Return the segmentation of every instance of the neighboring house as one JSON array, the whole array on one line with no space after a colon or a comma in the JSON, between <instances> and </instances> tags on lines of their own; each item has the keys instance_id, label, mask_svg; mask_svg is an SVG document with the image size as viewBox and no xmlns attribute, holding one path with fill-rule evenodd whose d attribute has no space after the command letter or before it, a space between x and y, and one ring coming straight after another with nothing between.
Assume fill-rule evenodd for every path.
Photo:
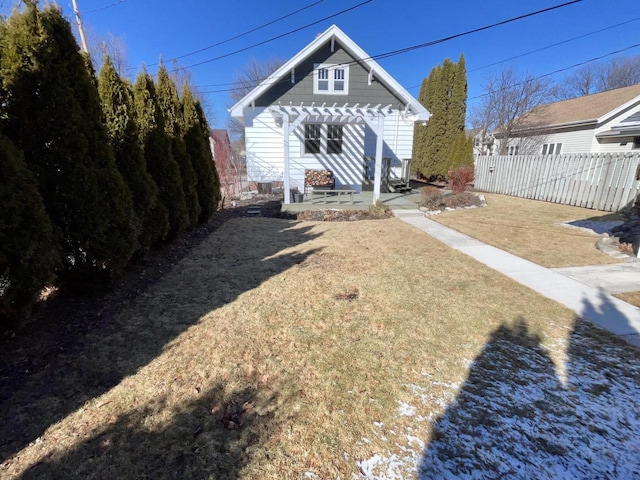
<instances>
[{"instance_id":1,"label":"neighboring house","mask_svg":"<svg viewBox=\"0 0 640 480\"><path fill-rule=\"evenodd\" d=\"M345 188L357 191L372 188L376 202L383 187L383 178L399 176L407 169L412 150L414 123L428 121L429 112L342 31L334 24L294 56L230 109L231 115L245 125L247 175L252 180L261 182L284 181L285 203L290 203L290 189L304 190L305 170L332 170L336 189Z\"/></svg>"},{"instance_id":2,"label":"neighboring house","mask_svg":"<svg viewBox=\"0 0 640 480\"><path fill-rule=\"evenodd\" d=\"M220 165L226 165L230 159L231 153L231 144L227 130L221 129L211 129L209 138L214 161Z\"/></svg>"},{"instance_id":3,"label":"neighboring house","mask_svg":"<svg viewBox=\"0 0 640 480\"><path fill-rule=\"evenodd\" d=\"M523 126L519 127L508 141L508 154L544 154L596 153L640 151L640 84L572 99L546 104L535 108L524 117ZM498 144L503 141L499 130L494 135ZM500 150L496 148L494 153Z\"/></svg>"},{"instance_id":4,"label":"neighboring house","mask_svg":"<svg viewBox=\"0 0 640 480\"><path fill-rule=\"evenodd\" d=\"M478 156L489 155L493 154L494 139L493 135L482 128L474 128L466 131L467 138L473 138L473 155L475 159Z\"/></svg>"}]
</instances>

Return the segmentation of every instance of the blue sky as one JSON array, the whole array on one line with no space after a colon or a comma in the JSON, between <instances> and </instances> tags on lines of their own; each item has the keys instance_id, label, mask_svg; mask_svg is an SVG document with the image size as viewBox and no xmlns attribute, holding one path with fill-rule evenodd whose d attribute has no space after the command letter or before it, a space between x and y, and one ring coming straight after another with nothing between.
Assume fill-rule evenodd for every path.
<instances>
[{"instance_id":1,"label":"blue sky","mask_svg":"<svg viewBox=\"0 0 640 480\"><path fill-rule=\"evenodd\" d=\"M448 57L455 60L464 52L467 62L470 107L482 93L485 76L511 63L517 70L542 75L640 43L640 11L637 0L584 0L579 3L433 46L379 60L380 64L416 97L422 80L432 68ZM178 60L182 66L189 66L270 39L361 3L366 0L241 0L214 2L207 0L77 0L90 39L111 34L123 40L133 76L141 65L146 64L153 74L160 55L169 67L171 59L223 41L308 5L316 4L286 19L227 43ZM224 129L229 105L228 85L251 57L259 60L277 57L286 61L334 22L371 56L438 39L560 4L564 0L488 0L482 1L460 0L373 0L349 12L249 50L191 68L195 82L205 93L213 126ZM618 24L629 23L501 64L486 68L481 67ZM73 21L71 0L61 0L64 14ZM640 48L635 47L618 55L640 55ZM0 9L6 14L12 2L0 0ZM571 70L553 76L553 80L561 80Z\"/></svg>"}]
</instances>

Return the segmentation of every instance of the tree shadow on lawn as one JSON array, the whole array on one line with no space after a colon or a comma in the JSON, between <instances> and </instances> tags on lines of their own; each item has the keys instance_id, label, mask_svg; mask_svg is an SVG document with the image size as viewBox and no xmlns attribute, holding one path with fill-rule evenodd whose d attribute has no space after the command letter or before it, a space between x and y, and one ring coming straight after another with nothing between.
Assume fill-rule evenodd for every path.
<instances>
[{"instance_id":1,"label":"tree shadow on lawn","mask_svg":"<svg viewBox=\"0 0 640 480\"><path fill-rule=\"evenodd\" d=\"M567 352L566 374L558 373L550 357L537 336L529 332L526 322L520 318L513 326L503 325L495 330L483 351L473 362L468 378L456 398L434 425L433 431L419 466L419 479L460 478L596 478L621 479L634 478L640 476L640 406L636 403L640 390L640 353L620 339L576 317Z\"/></svg>"},{"instance_id":2,"label":"tree shadow on lawn","mask_svg":"<svg viewBox=\"0 0 640 480\"><path fill-rule=\"evenodd\" d=\"M277 401L250 387L237 391L226 391L222 384L215 384L195 400L175 408L168 424L159 429L150 428L144 424L150 415L165 409L165 398L160 398L120 417L114 422L54 460L44 460L30 467L20 478L27 479L54 478L115 478L136 479L140 478L195 479L212 478L230 480L239 478L241 471L269 437L273 406Z\"/></svg>"},{"instance_id":3,"label":"tree shadow on lawn","mask_svg":"<svg viewBox=\"0 0 640 480\"><path fill-rule=\"evenodd\" d=\"M5 460L35 440L51 425L61 420L89 400L102 394L118 384L125 377L133 374L163 352L167 344L209 312L221 307L273 277L302 262L315 252L279 254L282 250L308 242L317 236L304 227L292 228L297 222L276 219L256 218L229 221L210 235L156 284L136 297L127 308L113 308L97 313L96 318L69 318L43 343L34 338L34 348L28 345L19 351L3 350L0 356L0 462ZM123 419L120 423L130 430L130 419Z\"/></svg>"}]
</instances>

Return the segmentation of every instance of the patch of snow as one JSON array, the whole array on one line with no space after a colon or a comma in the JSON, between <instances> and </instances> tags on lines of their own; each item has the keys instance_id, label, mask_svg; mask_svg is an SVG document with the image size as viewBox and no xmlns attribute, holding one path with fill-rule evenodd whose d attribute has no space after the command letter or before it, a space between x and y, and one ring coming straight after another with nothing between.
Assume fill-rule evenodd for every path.
<instances>
[{"instance_id":1,"label":"patch of snow","mask_svg":"<svg viewBox=\"0 0 640 480\"><path fill-rule=\"evenodd\" d=\"M640 387L640 364L631 360L625 347L604 343L588 335L582 336L579 329L573 332L569 342L561 339L533 347L511 341L495 340L471 365L469 375L464 385L437 381L430 384L447 387L437 397L418 385L406 384L421 404L417 407L400 401L399 414L419 419L421 409L445 403L442 413L433 425L436 433L428 443L430 436L424 425L414 421L412 426L395 428L404 441L393 446L393 453L380 452L358 463L362 478L376 480L408 478L433 479L547 478L620 479L640 478ZM558 351L566 353L566 365L560 371L549 353Z\"/></svg>"},{"instance_id":2,"label":"patch of snow","mask_svg":"<svg viewBox=\"0 0 640 480\"><path fill-rule=\"evenodd\" d=\"M398 411L399 415L413 417L416 413L416 408L404 402L400 401L399 402L398 401L399 405Z\"/></svg>"}]
</instances>

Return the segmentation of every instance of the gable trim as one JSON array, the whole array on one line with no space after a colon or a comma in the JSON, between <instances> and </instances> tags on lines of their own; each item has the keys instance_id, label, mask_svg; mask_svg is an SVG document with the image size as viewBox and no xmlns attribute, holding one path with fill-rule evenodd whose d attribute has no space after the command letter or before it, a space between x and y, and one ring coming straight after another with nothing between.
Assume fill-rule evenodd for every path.
<instances>
[{"instance_id":1,"label":"gable trim","mask_svg":"<svg viewBox=\"0 0 640 480\"><path fill-rule=\"evenodd\" d=\"M405 89L374 60L341 30L335 24L325 31L262 82L254 89L229 109L231 116L240 120L244 115L243 110L253 102L285 75L316 51L329 40L333 43L337 39L346 50L370 72L375 69L375 76L404 101L409 111L422 118L429 115L426 109Z\"/></svg>"}]
</instances>

